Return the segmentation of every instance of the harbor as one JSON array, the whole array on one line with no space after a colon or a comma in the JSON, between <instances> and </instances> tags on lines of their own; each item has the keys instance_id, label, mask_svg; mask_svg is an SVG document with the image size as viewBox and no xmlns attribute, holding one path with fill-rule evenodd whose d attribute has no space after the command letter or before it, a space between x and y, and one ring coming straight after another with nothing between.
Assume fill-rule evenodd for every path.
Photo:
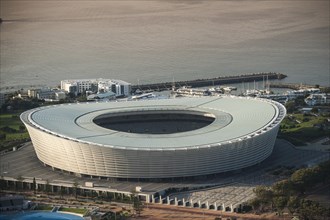
<instances>
[{"instance_id":1,"label":"harbor","mask_svg":"<svg viewBox=\"0 0 330 220\"><path fill-rule=\"evenodd\" d=\"M142 91L161 91L170 90L174 87L184 87L184 86L193 88L198 87L203 87L220 85L227 84L244 83L246 82L263 81L267 79L270 80L279 80L283 79L287 77L286 75L281 73L268 72L266 73L256 73L244 74L232 76L221 76L216 78L202 79L191 80L183 81L177 81L160 83L144 84L132 85L132 91L134 92L138 89Z\"/></svg>"}]
</instances>

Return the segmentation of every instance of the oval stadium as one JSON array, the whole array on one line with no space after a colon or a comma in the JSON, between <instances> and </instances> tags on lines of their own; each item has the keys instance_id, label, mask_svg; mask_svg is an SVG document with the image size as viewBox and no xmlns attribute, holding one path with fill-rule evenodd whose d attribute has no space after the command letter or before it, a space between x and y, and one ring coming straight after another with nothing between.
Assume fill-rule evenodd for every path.
<instances>
[{"instance_id":1,"label":"oval stadium","mask_svg":"<svg viewBox=\"0 0 330 220\"><path fill-rule=\"evenodd\" d=\"M187 98L110 102L65 104L43 107L24 112L21 117L28 130L38 158L43 164L80 176L84 176L132 179L150 179L203 176L242 169L259 163L265 159L272 153L280 123L286 114L285 107L277 102L263 99L229 96L214 97Z\"/></svg>"}]
</instances>

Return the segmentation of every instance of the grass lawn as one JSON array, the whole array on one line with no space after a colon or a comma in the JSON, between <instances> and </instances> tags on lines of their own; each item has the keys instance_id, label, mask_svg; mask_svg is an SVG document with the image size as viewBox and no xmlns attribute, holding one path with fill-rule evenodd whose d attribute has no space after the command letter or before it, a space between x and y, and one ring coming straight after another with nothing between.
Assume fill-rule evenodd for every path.
<instances>
[{"instance_id":1,"label":"grass lawn","mask_svg":"<svg viewBox=\"0 0 330 220\"><path fill-rule=\"evenodd\" d=\"M79 214L83 214L82 215L86 213L87 210L86 209L74 208L68 208L62 207L58 210L61 211L70 212Z\"/></svg>"},{"instance_id":2,"label":"grass lawn","mask_svg":"<svg viewBox=\"0 0 330 220\"><path fill-rule=\"evenodd\" d=\"M10 148L18 145L21 143L25 142L29 137L28 133L24 125L21 121L19 117L20 113L14 113L12 114L0 114L0 134L5 134L5 138L1 138L0 141L0 150L2 150ZM15 129L12 131L5 131L2 129L6 127L8 127L11 129Z\"/></svg>"},{"instance_id":3,"label":"grass lawn","mask_svg":"<svg viewBox=\"0 0 330 220\"><path fill-rule=\"evenodd\" d=\"M18 114L0 114L0 127L3 127L8 126L14 129L19 130L20 125L23 125L19 117L20 115L20 113L16 113Z\"/></svg>"},{"instance_id":4,"label":"grass lawn","mask_svg":"<svg viewBox=\"0 0 330 220\"><path fill-rule=\"evenodd\" d=\"M281 131L279 135L280 138L283 138L289 141L295 145L300 146L304 145L308 142L312 141L325 136L329 134L329 130L321 129L314 126L316 124L322 124L328 118L324 116L315 116L311 115L307 116L302 114L290 114L281 122Z\"/></svg>"},{"instance_id":5,"label":"grass lawn","mask_svg":"<svg viewBox=\"0 0 330 220\"><path fill-rule=\"evenodd\" d=\"M54 208L52 206L48 205L38 205L35 210L51 210Z\"/></svg>"}]
</instances>

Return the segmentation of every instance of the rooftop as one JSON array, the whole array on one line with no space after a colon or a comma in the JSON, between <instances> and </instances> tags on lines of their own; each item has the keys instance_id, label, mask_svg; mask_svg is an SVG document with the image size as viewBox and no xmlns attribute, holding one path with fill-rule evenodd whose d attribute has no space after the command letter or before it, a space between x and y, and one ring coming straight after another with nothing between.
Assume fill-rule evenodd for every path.
<instances>
[{"instance_id":1,"label":"rooftop","mask_svg":"<svg viewBox=\"0 0 330 220\"><path fill-rule=\"evenodd\" d=\"M271 128L281 121L285 114L285 108L278 103L262 99L224 96L220 97L185 98L175 99L168 99L141 101L113 102L66 104L52 106L36 109L23 113L22 118L29 119L30 123L52 134L76 141L108 147L137 150L184 150L188 148L202 148L237 141L257 135ZM120 132L102 127L94 123L93 119L100 115L109 114L139 112L144 114L153 111L179 111L188 113L192 111L201 114L214 116L215 120L209 125L195 130L184 132L168 134L141 134L125 132Z\"/></svg>"}]
</instances>

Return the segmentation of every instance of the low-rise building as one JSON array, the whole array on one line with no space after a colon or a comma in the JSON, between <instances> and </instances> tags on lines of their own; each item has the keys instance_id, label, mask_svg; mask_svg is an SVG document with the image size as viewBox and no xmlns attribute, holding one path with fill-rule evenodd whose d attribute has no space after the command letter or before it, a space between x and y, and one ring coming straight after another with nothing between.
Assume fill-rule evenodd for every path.
<instances>
[{"instance_id":1,"label":"low-rise building","mask_svg":"<svg viewBox=\"0 0 330 220\"><path fill-rule=\"evenodd\" d=\"M305 100L305 103L310 106L319 105L330 104L330 95L328 94L323 93L319 94L312 94L308 96Z\"/></svg>"},{"instance_id":2,"label":"low-rise building","mask_svg":"<svg viewBox=\"0 0 330 220\"><path fill-rule=\"evenodd\" d=\"M43 100L44 98L44 100L55 99L55 92L52 90L48 88L43 88L45 89L40 89L37 93L37 97L39 100Z\"/></svg>"},{"instance_id":3,"label":"low-rise building","mask_svg":"<svg viewBox=\"0 0 330 220\"><path fill-rule=\"evenodd\" d=\"M41 90L39 89L28 89L28 97L33 98L37 98L37 93Z\"/></svg>"},{"instance_id":4,"label":"low-rise building","mask_svg":"<svg viewBox=\"0 0 330 220\"><path fill-rule=\"evenodd\" d=\"M110 91L116 94L116 96L129 96L131 93L131 84L121 80L117 80L114 79L110 80L100 81L98 84L98 92L108 92Z\"/></svg>"},{"instance_id":5,"label":"low-rise building","mask_svg":"<svg viewBox=\"0 0 330 220\"><path fill-rule=\"evenodd\" d=\"M40 88L38 89L29 89L28 92L28 97L32 98L36 98L40 100L61 100L66 98L66 95L64 91L55 89L45 88Z\"/></svg>"},{"instance_id":6,"label":"low-rise building","mask_svg":"<svg viewBox=\"0 0 330 220\"><path fill-rule=\"evenodd\" d=\"M318 94L320 93L320 89L318 88L310 88L306 89L301 89L297 90L287 91L286 94L289 100L295 99L295 98L304 96L310 94Z\"/></svg>"},{"instance_id":7,"label":"low-rise building","mask_svg":"<svg viewBox=\"0 0 330 220\"><path fill-rule=\"evenodd\" d=\"M111 91L115 93L117 97L118 96L129 96L131 92L131 84L127 82L121 80L111 79L78 79L76 80L62 80L61 83L61 89L69 93L72 93L76 95L80 93L85 93L86 91L90 91L96 93L103 93Z\"/></svg>"},{"instance_id":8,"label":"low-rise building","mask_svg":"<svg viewBox=\"0 0 330 220\"><path fill-rule=\"evenodd\" d=\"M110 91L109 92L94 94L90 94L92 95L87 96L87 100L91 101L92 100L108 100L115 99L116 95L116 94Z\"/></svg>"},{"instance_id":9,"label":"low-rise building","mask_svg":"<svg viewBox=\"0 0 330 220\"><path fill-rule=\"evenodd\" d=\"M66 93L64 91L58 90L60 91L55 91L55 99L58 100L62 100L66 98Z\"/></svg>"}]
</instances>

